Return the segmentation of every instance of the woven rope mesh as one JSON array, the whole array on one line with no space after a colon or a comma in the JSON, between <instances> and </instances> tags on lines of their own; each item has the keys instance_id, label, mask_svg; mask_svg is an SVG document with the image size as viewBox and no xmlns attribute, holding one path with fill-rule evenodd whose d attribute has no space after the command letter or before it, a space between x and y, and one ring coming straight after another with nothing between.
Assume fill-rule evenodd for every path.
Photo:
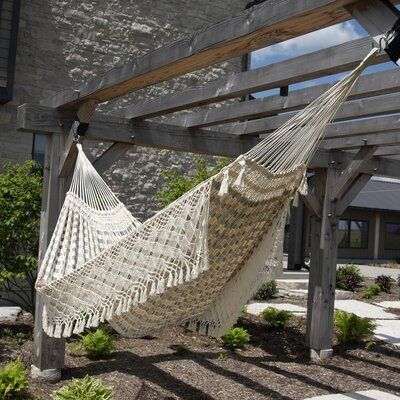
<instances>
[{"instance_id":1,"label":"woven rope mesh","mask_svg":"<svg viewBox=\"0 0 400 400\"><path fill-rule=\"evenodd\" d=\"M364 69L377 53L375 49L366 58L361 65L336 85L245 155L241 156L215 176L204 182L140 225L116 198L95 171L80 149L71 189L66 198L56 229L41 267L37 287L44 299L43 328L49 336L61 337L81 332L87 327L97 326L100 321L108 320L123 335L137 337L153 333L172 324L185 324L190 329L218 337L234 322L244 305L263 282L263 278L272 276L280 265L282 231L289 202L299 187L309 162L315 152L324 130Z\"/></svg>"}]
</instances>

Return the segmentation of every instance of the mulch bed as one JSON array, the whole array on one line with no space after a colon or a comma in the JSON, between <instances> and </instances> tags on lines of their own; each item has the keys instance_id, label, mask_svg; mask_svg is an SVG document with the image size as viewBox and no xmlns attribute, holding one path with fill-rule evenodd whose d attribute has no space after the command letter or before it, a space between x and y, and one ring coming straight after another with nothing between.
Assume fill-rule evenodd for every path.
<instances>
[{"instance_id":1,"label":"mulch bed","mask_svg":"<svg viewBox=\"0 0 400 400\"><path fill-rule=\"evenodd\" d=\"M52 392L70 381L72 377L79 378L89 375L101 378L104 384L114 387L114 400L197 399L245 400L262 399L300 399L323 394L373 389L377 389L395 394L400 392L400 349L376 340L366 351L365 345L352 348L335 345L333 359L323 362L310 362L305 344L305 318L295 318L284 331L269 329L256 317L246 314L237 324L247 329L251 335L251 342L242 349L231 351L224 349L217 340L194 334L178 327L165 331L156 336L139 339L127 339L116 336L115 351L108 359L92 361L81 355L71 354L74 340L67 344L66 365L61 383L52 384L31 380L31 392L43 400L51 399ZM19 356L28 368L30 364L33 344L30 339L10 338L10 332L31 332L32 326L27 321L22 321L12 326L0 325L0 365Z\"/></svg>"}]
</instances>

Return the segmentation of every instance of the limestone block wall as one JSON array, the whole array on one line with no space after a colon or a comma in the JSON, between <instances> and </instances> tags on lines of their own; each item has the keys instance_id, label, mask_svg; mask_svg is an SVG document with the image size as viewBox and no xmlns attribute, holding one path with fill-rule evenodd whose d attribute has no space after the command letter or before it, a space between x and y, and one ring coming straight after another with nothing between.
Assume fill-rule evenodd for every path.
<instances>
[{"instance_id":1,"label":"limestone block wall","mask_svg":"<svg viewBox=\"0 0 400 400\"><path fill-rule=\"evenodd\" d=\"M142 54L179 38L212 23L228 17L245 8L247 0L221 0L217 2L210 0L100 0L94 1L78 0L32 0L21 2L21 10L13 101L0 107L0 163L6 160L21 162L31 157L32 136L15 130L16 106L26 102L37 102L42 98L127 62ZM195 155L140 148L135 148L106 173L106 179L136 216L142 220L153 214L160 207L152 198L163 181L161 171L173 167L189 170L193 167ZM166 94L217 79L228 72L241 70L243 65L240 57L159 85L142 90L132 95L101 105L101 111L114 112L143 99ZM91 147L91 155L98 154L101 147Z\"/></svg>"}]
</instances>

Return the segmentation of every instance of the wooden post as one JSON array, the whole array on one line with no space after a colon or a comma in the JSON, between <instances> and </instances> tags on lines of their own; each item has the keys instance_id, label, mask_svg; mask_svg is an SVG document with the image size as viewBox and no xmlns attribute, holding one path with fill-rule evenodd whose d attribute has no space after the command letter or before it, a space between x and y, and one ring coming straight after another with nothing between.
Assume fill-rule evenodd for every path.
<instances>
[{"instance_id":1,"label":"wooden post","mask_svg":"<svg viewBox=\"0 0 400 400\"><path fill-rule=\"evenodd\" d=\"M288 270L299 270L304 262L305 253L304 238L304 205L303 201L299 198L297 207L291 208L290 222L289 235L289 243L288 262L287 266Z\"/></svg>"},{"instance_id":2,"label":"wooden post","mask_svg":"<svg viewBox=\"0 0 400 400\"><path fill-rule=\"evenodd\" d=\"M307 335L307 343L310 348L310 357L322 359L330 357L332 353L333 320L336 277L337 251L337 229L338 219L335 214L335 203L331 199L331 192L337 173L334 167L330 166L327 170L317 170L315 178L315 193L317 197L323 203L321 218L312 215L311 236L311 264L309 281L308 304Z\"/></svg>"},{"instance_id":3,"label":"wooden post","mask_svg":"<svg viewBox=\"0 0 400 400\"><path fill-rule=\"evenodd\" d=\"M58 176L59 168L59 158L64 145L64 135L60 134L47 135L46 155L43 177L42 205L40 231L39 256L39 265L43 258L56 224L64 197L65 193L65 179ZM64 358L65 344L63 339L57 339L47 336L42 329L42 323L43 303L40 295L36 293L33 363L31 369L31 373L32 377L52 381L58 381L61 377L61 370L64 365Z\"/></svg>"}]
</instances>

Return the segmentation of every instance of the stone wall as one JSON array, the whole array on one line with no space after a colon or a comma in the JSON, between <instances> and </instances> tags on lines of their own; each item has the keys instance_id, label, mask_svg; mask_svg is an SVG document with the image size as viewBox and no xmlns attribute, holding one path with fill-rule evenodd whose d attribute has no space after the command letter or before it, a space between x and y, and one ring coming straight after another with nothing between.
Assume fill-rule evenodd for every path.
<instances>
[{"instance_id":1,"label":"stone wall","mask_svg":"<svg viewBox=\"0 0 400 400\"><path fill-rule=\"evenodd\" d=\"M103 1L49 0L22 1L13 98L12 102L0 107L0 160L21 161L31 158L32 136L15 130L16 105L28 102L37 102L42 98L127 62L140 55L244 9L247 1L241 0L223 0L216 2L212 0L119 0ZM142 220L153 214L159 207L152 198L163 182L161 170L174 167L189 170L194 166L195 155L137 148L131 151L106 174L107 180L135 215ZM146 89L101 106L104 113L119 110L142 99L166 94L217 79L229 71L238 71L243 67L239 58ZM92 148L92 155L100 151Z\"/></svg>"}]
</instances>

